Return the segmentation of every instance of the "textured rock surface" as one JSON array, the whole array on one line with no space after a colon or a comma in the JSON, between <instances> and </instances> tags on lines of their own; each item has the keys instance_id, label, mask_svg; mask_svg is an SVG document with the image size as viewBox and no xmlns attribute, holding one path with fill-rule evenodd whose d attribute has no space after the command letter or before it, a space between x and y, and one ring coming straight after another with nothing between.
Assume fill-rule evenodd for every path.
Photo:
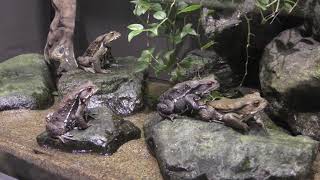
<instances>
[{"instance_id":1,"label":"textured rock surface","mask_svg":"<svg viewBox=\"0 0 320 180\"><path fill-rule=\"evenodd\" d=\"M159 101L159 97L166 91L173 86L169 83L168 82L158 81L150 81L150 80L146 82L145 95L145 102L148 108L155 110L157 105Z\"/></svg>"},{"instance_id":2,"label":"textured rock surface","mask_svg":"<svg viewBox=\"0 0 320 180\"><path fill-rule=\"evenodd\" d=\"M48 136L46 132L43 133L38 136L37 139L38 144L42 146L47 146L71 152L95 152L103 154L107 154L111 155L123 144L131 140L139 139L141 135L141 130L132 123L114 115L107 110L102 108L97 108L90 111L88 115L93 116L94 119L89 122L90 127L85 130L79 130L75 129L69 132L72 136L73 140L67 141L63 144L59 139L55 139Z\"/></svg>"},{"instance_id":3,"label":"textured rock surface","mask_svg":"<svg viewBox=\"0 0 320 180\"><path fill-rule=\"evenodd\" d=\"M156 117L146 124L145 129L146 140L150 148L158 160L163 176L168 179L261 179L310 179L311 167L317 153L318 143L310 138L302 136L294 137L280 131L268 129L269 136L243 135L229 128L217 123L209 123L186 118L177 119L173 122L167 121L160 121Z\"/></svg>"},{"instance_id":4,"label":"textured rock surface","mask_svg":"<svg viewBox=\"0 0 320 180\"><path fill-rule=\"evenodd\" d=\"M315 112L320 111L320 107L319 103L320 99L320 43L308 37L302 37L299 29L291 29L283 32L270 43L266 48L261 63L260 80L263 93L270 103L270 111L273 116L286 122L292 130L294 130L298 133L302 133L308 131L314 131L315 135L319 129L317 128L317 122L310 119L302 118L297 118L296 114L301 112L302 113ZM305 135L310 135L310 133L306 133Z\"/></svg>"},{"instance_id":5,"label":"textured rock surface","mask_svg":"<svg viewBox=\"0 0 320 180\"><path fill-rule=\"evenodd\" d=\"M135 73L136 67L136 59L132 57L118 58L119 67L112 67L110 73L106 74L94 74L85 72L81 70L77 70L65 73L60 79L58 85L58 90L60 95L64 95L68 93L74 87L86 81L90 80L94 82L100 89L96 95L92 97L89 106L90 108L96 107L105 106L111 109L115 113L119 115L128 115L140 109L143 105L143 96L142 92L143 88L143 83L144 73Z\"/></svg>"},{"instance_id":6,"label":"textured rock surface","mask_svg":"<svg viewBox=\"0 0 320 180\"><path fill-rule=\"evenodd\" d=\"M318 39L316 40L320 41L320 2L317 0L307 0L306 3L306 4L304 7L305 12L305 16L309 17L310 21L311 24L309 24L315 39Z\"/></svg>"},{"instance_id":7,"label":"textured rock surface","mask_svg":"<svg viewBox=\"0 0 320 180\"><path fill-rule=\"evenodd\" d=\"M312 137L318 141L320 141L320 112L304 112L306 113L301 112L299 113L294 113L294 115L290 116L288 121L290 124L291 130L296 134L300 134Z\"/></svg>"},{"instance_id":8,"label":"textured rock surface","mask_svg":"<svg viewBox=\"0 0 320 180\"><path fill-rule=\"evenodd\" d=\"M179 66L172 72L173 76L172 76L174 81L179 82L189 80L195 77L202 76L206 76L212 73L216 76L222 87L230 87L238 85L240 83L236 83L236 78L226 60L218 55L213 51L206 51L194 50L187 55L179 64ZM178 67L183 67L182 69Z\"/></svg>"},{"instance_id":9,"label":"textured rock surface","mask_svg":"<svg viewBox=\"0 0 320 180\"><path fill-rule=\"evenodd\" d=\"M48 67L44 61L44 57L38 54L25 54L10 59L0 64L0 111L4 110L17 109L42 109L52 104L53 100L51 93L53 88L53 84Z\"/></svg>"}]
</instances>

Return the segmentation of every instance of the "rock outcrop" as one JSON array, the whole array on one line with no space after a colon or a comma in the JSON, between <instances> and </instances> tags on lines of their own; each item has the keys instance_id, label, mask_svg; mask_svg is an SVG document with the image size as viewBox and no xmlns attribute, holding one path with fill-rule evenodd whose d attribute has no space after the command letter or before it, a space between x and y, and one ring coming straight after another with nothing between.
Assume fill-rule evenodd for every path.
<instances>
[{"instance_id":1,"label":"rock outcrop","mask_svg":"<svg viewBox=\"0 0 320 180\"><path fill-rule=\"evenodd\" d=\"M25 55L20 55L13 58L9 59L2 63L0 63L0 111L6 110L17 109L43 109L49 106L53 103L53 98L52 94L53 88L53 81L48 67L45 61L43 56L38 54L23 54Z\"/></svg>"},{"instance_id":2,"label":"rock outcrop","mask_svg":"<svg viewBox=\"0 0 320 180\"><path fill-rule=\"evenodd\" d=\"M145 125L145 132L146 140L150 149L154 154L158 161L162 173L165 179L213 179L217 180L222 179L310 179L312 165L317 153L318 146L318 142L308 137L302 136L293 137L281 131L268 129L268 136L250 134L246 135L237 132L232 129L221 124L205 122L185 117L177 118L173 122L166 120L160 122L159 117L155 117Z\"/></svg>"},{"instance_id":3,"label":"rock outcrop","mask_svg":"<svg viewBox=\"0 0 320 180\"><path fill-rule=\"evenodd\" d=\"M70 71L64 74L60 79L58 85L58 90L60 95L64 95L68 93L74 87L84 82L89 80L96 84L100 89L97 94L90 99L89 108L98 107L106 107L110 109L115 113L119 115L128 115L139 110L143 107L143 88L144 72L136 73L136 58L132 57L126 57L117 59L118 63L117 67L110 67L111 72L107 74L95 74L86 72L82 70L78 70Z\"/></svg>"}]
</instances>

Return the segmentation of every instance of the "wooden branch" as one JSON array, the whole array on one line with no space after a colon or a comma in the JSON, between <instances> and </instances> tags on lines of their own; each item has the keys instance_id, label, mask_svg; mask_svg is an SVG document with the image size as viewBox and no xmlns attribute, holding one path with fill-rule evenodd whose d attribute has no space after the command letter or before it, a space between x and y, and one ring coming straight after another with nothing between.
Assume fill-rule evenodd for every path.
<instances>
[{"instance_id":1,"label":"wooden branch","mask_svg":"<svg viewBox=\"0 0 320 180\"><path fill-rule=\"evenodd\" d=\"M51 0L55 11L55 15L53 20L50 26L50 30L47 38L47 42L44 51L44 55L46 60L55 65L58 75L62 73L78 67L75 57L74 52L73 38L75 25L76 9L76 0Z\"/></svg>"}]
</instances>

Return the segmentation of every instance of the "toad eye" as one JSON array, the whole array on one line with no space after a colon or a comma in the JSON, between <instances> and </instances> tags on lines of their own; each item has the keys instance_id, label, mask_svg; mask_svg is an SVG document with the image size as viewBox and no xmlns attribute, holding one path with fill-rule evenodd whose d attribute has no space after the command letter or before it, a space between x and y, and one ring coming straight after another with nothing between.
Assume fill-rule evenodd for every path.
<instances>
[{"instance_id":1,"label":"toad eye","mask_svg":"<svg viewBox=\"0 0 320 180\"><path fill-rule=\"evenodd\" d=\"M253 104L256 108L257 107L260 105L260 102L258 101L254 101Z\"/></svg>"}]
</instances>

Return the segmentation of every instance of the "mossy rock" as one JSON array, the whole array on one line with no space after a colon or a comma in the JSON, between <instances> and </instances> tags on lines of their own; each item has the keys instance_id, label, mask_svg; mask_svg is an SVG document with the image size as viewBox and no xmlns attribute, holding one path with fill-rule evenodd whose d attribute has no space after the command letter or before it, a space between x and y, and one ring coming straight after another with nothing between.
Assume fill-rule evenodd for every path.
<instances>
[{"instance_id":1,"label":"mossy rock","mask_svg":"<svg viewBox=\"0 0 320 180\"><path fill-rule=\"evenodd\" d=\"M53 100L52 92L53 88L53 83L51 75L48 67L45 61L43 56L38 54L23 54L7 60L0 64L0 111L4 110L17 109L43 109L47 107L52 104Z\"/></svg>"},{"instance_id":2,"label":"mossy rock","mask_svg":"<svg viewBox=\"0 0 320 180\"><path fill-rule=\"evenodd\" d=\"M112 114L111 112L104 108L97 108L89 110L89 116L94 118L87 123L91 126L84 130L75 129L69 132L73 140L67 140L63 143L60 139L50 137L46 131L37 136L37 141L40 146L47 146L69 152L93 152L101 154L106 154L110 155L117 151L118 148L125 143L131 140L138 139L141 137L141 132L139 128L135 126L132 122L125 120L118 116Z\"/></svg>"},{"instance_id":3,"label":"mossy rock","mask_svg":"<svg viewBox=\"0 0 320 180\"><path fill-rule=\"evenodd\" d=\"M79 69L65 73L60 79L58 85L58 90L60 97L61 97L69 92L77 86L89 80L98 86L100 90L97 93L97 94L90 99L89 107L99 107L103 106L109 108L115 113L119 115L129 115L139 110L143 107L144 71L140 72L137 72L138 65L136 57L123 57L119 58L116 58L117 62L116 66L110 68L110 73L104 74L100 73L92 74Z\"/></svg>"},{"instance_id":4,"label":"mossy rock","mask_svg":"<svg viewBox=\"0 0 320 180\"><path fill-rule=\"evenodd\" d=\"M159 120L159 117L155 116L146 123L144 129L146 140L150 149L154 154L158 161L162 173L165 179L213 179L217 180L222 179L312 179L312 166L318 151L318 142L306 136L299 136L295 137L281 131L269 129L267 135L242 134L230 128L218 123L203 122L199 120L186 117L181 117L173 121L165 120Z\"/></svg>"}]
</instances>

